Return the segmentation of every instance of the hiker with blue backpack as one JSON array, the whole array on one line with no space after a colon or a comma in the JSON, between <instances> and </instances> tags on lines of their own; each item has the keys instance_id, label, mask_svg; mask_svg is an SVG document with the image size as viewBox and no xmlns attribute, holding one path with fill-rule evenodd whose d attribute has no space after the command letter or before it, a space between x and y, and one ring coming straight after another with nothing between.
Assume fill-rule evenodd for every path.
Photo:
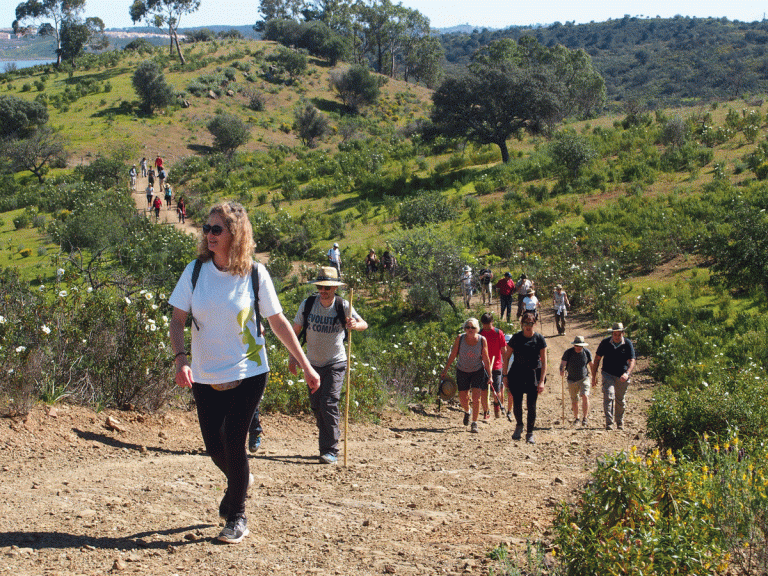
<instances>
[{"instance_id":1,"label":"hiker with blue backpack","mask_svg":"<svg viewBox=\"0 0 768 576\"><path fill-rule=\"evenodd\" d=\"M207 453L227 478L227 488L219 507L219 516L227 522L217 539L226 543L238 543L249 533L245 513L245 501L251 478L245 446L249 425L263 395L269 372L261 318L266 318L272 330L303 370L305 379L312 393L319 387L319 377L304 354L293 330L284 315L270 276L263 264L253 262L254 245L252 225L244 208L236 202L223 202L211 207L198 248L198 257L186 267L169 300L173 310L170 326L170 336L176 370L175 380L178 386L191 388L195 399L198 418ZM191 351L186 350L184 332L187 319L191 315Z\"/></svg>"},{"instance_id":2,"label":"hiker with blue backpack","mask_svg":"<svg viewBox=\"0 0 768 576\"><path fill-rule=\"evenodd\" d=\"M310 404L316 420L319 434L319 461L325 464L335 464L338 458L339 428L339 403L348 361L344 343L348 338L348 330L362 331L368 328L368 324L357 313L347 300L336 294L337 287L343 286L336 267L326 266L320 268L316 279L312 282L318 291L301 302L293 322L293 330L302 342L306 342L308 359L320 377L320 389L310 395ZM292 373L296 373L296 361L292 355L288 367Z\"/></svg>"}]
</instances>

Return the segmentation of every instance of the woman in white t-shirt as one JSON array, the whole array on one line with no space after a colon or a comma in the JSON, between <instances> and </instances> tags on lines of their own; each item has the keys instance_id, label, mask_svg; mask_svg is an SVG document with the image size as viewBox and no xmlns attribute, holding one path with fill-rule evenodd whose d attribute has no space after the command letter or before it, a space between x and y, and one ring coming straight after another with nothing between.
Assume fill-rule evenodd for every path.
<instances>
[{"instance_id":1,"label":"woman in white t-shirt","mask_svg":"<svg viewBox=\"0 0 768 576\"><path fill-rule=\"evenodd\" d=\"M170 334L176 368L175 382L180 386L192 388L206 450L215 464L226 475L228 486L218 512L227 522L218 539L227 543L238 543L248 534L245 501L250 475L245 445L250 422L264 392L269 371L263 334L254 306L254 295L258 293L258 311L302 368L310 390L314 392L319 385L319 378L304 354L290 324L284 316L270 276L264 266L251 260L254 248L252 227L244 208L239 203L229 202L215 205L211 208L198 249L198 258L186 267L169 300L173 307ZM192 315L191 365L185 350L184 327L190 311ZM192 284L197 261L198 275ZM258 286L253 286L254 277L258 278Z\"/></svg>"}]
</instances>

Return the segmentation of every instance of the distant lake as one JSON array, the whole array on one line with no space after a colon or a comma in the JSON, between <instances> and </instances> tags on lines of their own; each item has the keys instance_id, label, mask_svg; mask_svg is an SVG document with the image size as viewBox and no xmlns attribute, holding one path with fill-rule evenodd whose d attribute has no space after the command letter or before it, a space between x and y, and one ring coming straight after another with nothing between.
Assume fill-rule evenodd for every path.
<instances>
[{"instance_id":1,"label":"distant lake","mask_svg":"<svg viewBox=\"0 0 768 576\"><path fill-rule=\"evenodd\" d=\"M44 59L40 60L0 60L0 73L5 72L6 65L14 62L18 70L19 69L30 67L41 64L46 64L55 63L55 59Z\"/></svg>"}]
</instances>

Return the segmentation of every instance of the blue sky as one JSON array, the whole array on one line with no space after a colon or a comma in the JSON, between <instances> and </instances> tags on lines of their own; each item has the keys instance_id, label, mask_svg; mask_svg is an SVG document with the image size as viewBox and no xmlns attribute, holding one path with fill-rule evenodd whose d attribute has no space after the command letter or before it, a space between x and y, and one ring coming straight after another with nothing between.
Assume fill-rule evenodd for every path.
<instances>
[{"instance_id":1,"label":"blue sky","mask_svg":"<svg viewBox=\"0 0 768 576\"><path fill-rule=\"evenodd\" d=\"M656 0L613 2L586 0L579 2L555 0L547 2L522 2L515 0L404 0L401 4L418 10L429 18L433 27L447 27L462 24L469 24L476 27L503 28L513 25L574 21L579 23L620 18L627 14L631 16L670 17L677 15L704 17L726 17L732 20L752 21L762 20L768 8L768 4L750 1L738 2L691 1L661 2ZM196 13L182 17L181 26L234 25L254 24L259 18L257 11L258 0L202 0L200 9ZM132 27L128 12L130 0L87 0L85 16L100 16L108 27ZM10 27L15 17L15 10L18 0L1 0L0 5L0 28Z\"/></svg>"}]
</instances>

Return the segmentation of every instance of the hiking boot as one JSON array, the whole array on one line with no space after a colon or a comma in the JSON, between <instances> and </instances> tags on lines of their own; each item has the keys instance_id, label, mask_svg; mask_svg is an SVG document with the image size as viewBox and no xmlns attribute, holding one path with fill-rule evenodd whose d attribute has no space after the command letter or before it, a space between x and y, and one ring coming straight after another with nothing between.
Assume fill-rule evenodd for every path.
<instances>
[{"instance_id":1,"label":"hiking boot","mask_svg":"<svg viewBox=\"0 0 768 576\"><path fill-rule=\"evenodd\" d=\"M327 453L322 455L319 457L320 462L326 464L336 464L338 459L336 454L331 453Z\"/></svg>"},{"instance_id":2,"label":"hiking boot","mask_svg":"<svg viewBox=\"0 0 768 576\"><path fill-rule=\"evenodd\" d=\"M478 433L478 426L477 422L472 422L470 430L471 433Z\"/></svg>"},{"instance_id":3,"label":"hiking boot","mask_svg":"<svg viewBox=\"0 0 768 576\"><path fill-rule=\"evenodd\" d=\"M218 537L219 541L229 544L235 544L241 542L249 533L247 526L247 519L243 516L239 516L231 520L228 520L225 526L220 533Z\"/></svg>"},{"instance_id":4,"label":"hiking boot","mask_svg":"<svg viewBox=\"0 0 768 576\"><path fill-rule=\"evenodd\" d=\"M518 424L515 429L512 436L512 440L516 441L521 439L522 435L523 428L522 424Z\"/></svg>"},{"instance_id":5,"label":"hiking boot","mask_svg":"<svg viewBox=\"0 0 768 576\"><path fill-rule=\"evenodd\" d=\"M533 444L537 443L535 441L534 434L532 433L528 433L526 436L526 442L529 444Z\"/></svg>"},{"instance_id":6,"label":"hiking boot","mask_svg":"<svg viewBox=\"0 0 768 576\"><path fill-rule=\"evenodd\" d=\"M617 423L616 428L618 430L624 430L624 427L623 423Z\"/></svg>"},{"instance_id":7,"label":"hiking boot","mask_svg":"<svg viewBox=\"0 0 768 576\"><path fill-rule=\"evenodd\" d=\"M463 421L463 425L465 426L469 425L470 415L469 411L464 413Z\"/></svg>"},{"instance_id":8,"label":"hiking boot","mask_svg":"<svg viewBox=\"0 0 768 576\"><path fill-rule=\"evenodd\" d=\"M261 435L256 436L252 436L249 440L248 448L249 452L254 453L258 451L261 445Z\"/></svg>"},{"instance_id":9,"label":"hiking boot","mask_svg":"<svg viewBox=\"0 0 768 576\"><path fill-rule=\"evenodd\" d=\"M613 429L613 425L611 424L606 424L605 429L609 431Z\"/></svg>"},{"instance_id":10,"label":"hiking boot","mask_svg":"<svg viewBox=\"0 0 768 576\"><path fill-rule=\"evenodd\" d=\"M484 414L484 420L489 420L490 418L490 413L489 411L485 411Z\"/></svg>"}]
</instances>

